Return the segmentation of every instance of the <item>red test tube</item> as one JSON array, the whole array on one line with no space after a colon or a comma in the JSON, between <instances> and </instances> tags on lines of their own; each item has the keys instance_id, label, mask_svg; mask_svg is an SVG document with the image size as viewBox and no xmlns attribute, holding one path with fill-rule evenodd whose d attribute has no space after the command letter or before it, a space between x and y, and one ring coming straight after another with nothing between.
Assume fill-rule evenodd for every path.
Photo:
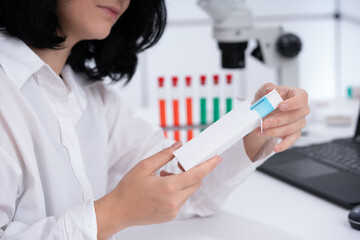
<instances>
[{"instance_id":1,"label":"red test tube","mask_svg":"<svg viewBox=\"0 0 360 240\"><path fill-rule=\"evenodd\" d=\"M188 127L192 127L193 123L192 111L192 102L191 81L191 77L189 76L187 76L185 80L186 80L186 105L187 119L187 123ZM187 132L187 141L190 141L193 137L193 131L192 129L188 129Z\"/></svg>"},{"instance_id":2,"label":"red test tube","mask_svg":"<svg viewBox=\"0 0 360 240\"><path fill-rule=\"evenodd\" d=\"M233 106L233 83L232 78L233 78L231 74L227 74L226 77L226 109L226 113L230 112L232 110Z\"/></svg>"},{"instance_id":3,"label":"red test tube","mask_svg":"<svg viewBox=\"0 0 360 240\"><path fill-rule=\"evenodd\" d=\"M177 97L178 94L177 91L178 78L175 76L173 77L172 77L173 95L173 101L172 99L173 107L173 115L174 127L179 127L180 125L179 106L179 100ZM180 139L180 132L179 130L175 130L174 133L174 139L175 141L179 141Z\"/></svg>"},{"instance_id":4,"label":"red test tube","mask_svg":"<svg viewBox=\"0 0 360 240\"><path fill-rule=\"evenodd\" d=\"M165 94L164 83L164 79L163 77L159 77L158 80L158 84L159 90L158 88L159 98L159 103L160 121L160 126L162 127L166 127L166 107ZM167 133L168 132L164 131L164 134L167 139Z\"/></svg>"}]
</instances>

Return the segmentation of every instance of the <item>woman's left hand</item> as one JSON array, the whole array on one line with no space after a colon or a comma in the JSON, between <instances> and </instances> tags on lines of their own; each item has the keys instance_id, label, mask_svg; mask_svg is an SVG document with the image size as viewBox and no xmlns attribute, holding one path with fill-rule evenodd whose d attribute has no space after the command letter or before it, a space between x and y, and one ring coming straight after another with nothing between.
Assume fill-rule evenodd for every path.
<instances>
[{"instance_id":1,"label":"woman's left hand","mask_svg":"<svg viewBox=\"0 0 360 240\"><path fill-rule=\"evenodd\" d=\"M257 92L255 96L255 101L257 100L274 89L280 94L284 101L279 104L278 108L266 117L264 118L263 125L263 130L262 134L259 128L255 130L258 136L269 136L281 138L283 140L274 146L274 151L279 152L284 151L294 144L297 139L301 136L301 130L305 127L306 123L305 117L309 114L310 110L308 103L308 95L306 91L300 88L281 86L277 86L271 83L266 83Z\"/></svg>"}]
</instances>

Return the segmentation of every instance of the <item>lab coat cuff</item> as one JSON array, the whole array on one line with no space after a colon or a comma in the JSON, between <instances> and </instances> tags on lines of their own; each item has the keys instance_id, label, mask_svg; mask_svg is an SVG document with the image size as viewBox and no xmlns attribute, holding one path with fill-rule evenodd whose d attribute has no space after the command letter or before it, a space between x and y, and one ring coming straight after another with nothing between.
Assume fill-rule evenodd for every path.
<instances>
[{"instance_id":1,"label":"lab coat cuff","mask_svg":"<svg viewBox=\"0 0 360 240\"><path fill-rule=\"evenodd\" d=\"M94 200L89 200L80 205L77 206L65 212L64 217L64 221L65 231L67 239L90 240L97 240L97 227L95 210L94 205Z\"/></svg>"},{"instance_id":2,"label":"lab coat cuff","mask_svg":"<svg viewBox=\"0 0 360 240\"><path fill-rule=\"evenodd\" d=\"M254 159L254 164L256 168L263 164L263 163L273 155L275 154L274 150L274 146L281 141L281 139L274 137L267 137L267 138L261 149L259 151L255 156Z\"/></svg>"}]
</instances>

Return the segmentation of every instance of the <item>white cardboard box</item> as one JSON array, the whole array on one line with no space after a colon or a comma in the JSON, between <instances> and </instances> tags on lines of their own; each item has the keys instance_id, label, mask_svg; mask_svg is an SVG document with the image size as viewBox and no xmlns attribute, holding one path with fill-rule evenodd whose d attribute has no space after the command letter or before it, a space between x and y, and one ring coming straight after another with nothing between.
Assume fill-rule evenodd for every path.
<instances>
[{"instance_id":1,"label":"white cardboard box","mask_svg":"<svg viewBox=\"0 0 360 240\"><path fill-rule=\"evenodd\" d=\"M180 148L174 152L175 157L186 171L198 165L215 156L219 155L256 128L261 126L262 116L264 117L264 111L267 114L275 109L282 100L279 94L274 90L252 105L246 100L242 102L234 109L204 130L197 136L185 144ZM258 110L251 110L251 106L259 106Z\"/></svg>"}]
</instances>

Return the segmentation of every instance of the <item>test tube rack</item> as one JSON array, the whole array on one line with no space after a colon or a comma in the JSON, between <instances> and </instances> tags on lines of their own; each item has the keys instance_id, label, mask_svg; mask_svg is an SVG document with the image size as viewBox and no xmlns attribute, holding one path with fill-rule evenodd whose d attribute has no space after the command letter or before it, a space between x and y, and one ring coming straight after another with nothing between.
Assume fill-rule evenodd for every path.
<instances>
[{"instance_id":1,"label":"test tube rack","mask_svg":"<svg viewBox=\"0 0 360 240\"><path fill-rule=\"evenodd\" d=\"M158 108L159 124L164 131L165 137L170 138L176 141L181 140L184 142L191 140L196 135L228 112L232 110L233 106L234 93L233 74L217 74L207 75L203 74L195 77L188 75L180 77L176 75L168 77L162 76L158 77Z\"/></svg>"}]
</instances>

